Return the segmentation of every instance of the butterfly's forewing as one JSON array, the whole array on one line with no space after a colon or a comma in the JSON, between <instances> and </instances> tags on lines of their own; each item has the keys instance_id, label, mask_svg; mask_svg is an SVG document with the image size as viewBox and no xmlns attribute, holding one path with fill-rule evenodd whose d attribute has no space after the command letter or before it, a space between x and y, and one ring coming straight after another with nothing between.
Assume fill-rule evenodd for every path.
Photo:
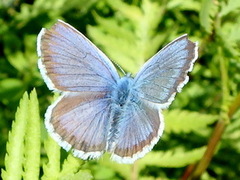
<instances>
[{"instance_id":1,"label":"butterfly's forewing","mask_svg":"<svg viewBox=\"0 0 240 180\"><path fill-rule=\"evenodd\" d=\"M45 118L45 124L50 134L59 144L61 146L68 151L68 150L72 149L75 156L84 159L92 158L96 158L100 157L106 148L109 123L110 109L110 99L106 97L106 93L94 92L75 92L77 93L72 92L70 93L66 93L57 101L49 107L46 113Z\"/></svg>"},{"instance_id":2,"label":"butterfly's forewing","mask_svg":"<svg viewBox=\"0 0 240 180\"><path fill-rule=\"evenodd\" d=\"M79 32L71 26L59 20L58 22L49 29L43 29L38 36L38 42L37 44L39 59L38 63L40 71L49 89L62 92L62 94L47 110L45 117L45 124L49 133L64 149L68 150L73 149L74 155L83 159L92 158L97 158L105 151L107 144L107 139L110 108L111 102L107 96L119 78L116 70L110 60L86 38Z\"/></svg>"},{"instance_id":3,"label":"butterfly's forewing","mask_svg":"<svg viewBox=\"0 0 240 180\"><path fill-rule=\"evenodd\" d=\"M159 113L159 109L155 106L153 106L147 102L141 101L135 103L129 103L126 107L122 113L120 117L121 124L119 126L119 132L118 136L112 156L112 159L120 163L132 163L136 160L142 157L153 148L153 147L157 142L162 134L164 126L163 116Z\"/></svg>"},{"instance_id":4,"label":"butterfly's forewing","mask_svg":"<svg viewBox=\"0 0 240 180\"><path fill-rule=\"evenodd\" d=\"M44 79L50 90L69 91L104 91L109 90L108 87L113 85L119 77L116 70L110 60L94 45L83 35L71 26L63 21L58 20L58 22L49 29L42 29L38 36L38 44L37 42L38 55L40 58L38 62L39 68Z\"/></svg>"},{"instance_id":5,"label":"butterfly's forewing","mask_svg":"<svg viewBox=\"0 0 240 180\"><path fill-rule=\"evenodd\" d=\"M189 40L188 39L187 35L183 35L170 43L161 50L155 55L147 61L139 72L136 76L134 80L134 88L139 94L141 98L151 102L159 104L159 108L165 108L169 106L173 100L175 96L176 92L180 92L183 86L188 82L188 78L187 73L192 70L193 64L197 58L198 53L197 50L197 43L194 43Z\"/></svg>"}]
</instances>

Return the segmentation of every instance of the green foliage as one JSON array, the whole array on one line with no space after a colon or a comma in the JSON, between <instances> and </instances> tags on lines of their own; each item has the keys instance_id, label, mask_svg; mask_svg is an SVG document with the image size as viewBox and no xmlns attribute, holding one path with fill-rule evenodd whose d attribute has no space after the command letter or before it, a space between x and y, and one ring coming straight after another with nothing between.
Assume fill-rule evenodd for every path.
<instances>
[{"instance_id":1,"label":"green foliage","mask_svg":"<svg viewBox=\"0 0 240 180\"><path fill-rule=\"evenodd\" d=\"M203 0L202 2L202 6L200 12L200 23L203 28L204 28L207 33L211 33L213 29L213 24L214 20L213 19L217 12L217 6L216 2L213 1L215 0Z\"/></svg>"},{"instance_id":2,"label":"green foliage","mask_svg":"<svg viewBox=\"0 0 240 180\"><path fill-rule=\"evenodd\" d=\"M6 171L2 170L2 178L5 179L20 179L22 175L22 165L24 158L24 141L25 131L27 123L26 119L28 119L28 97L27 93L25 93L22 100L20 102L21 109L19 107L16 113L16 119L17 120L13 121L12 127L12 131L9 134L9 140L7 144L7 153L5 157L5 165Z\"/></svg>"},{"instance_id":3,"label":"green foliage","mask_svg":"<svg viewBox=\"0 0 240 180\"><path fill-rule=\"evenodd\" d=\"M12 130L9 134L9 140L7 146L7 153L5 158L6 170L2 170L2 178L7 180L8 179L21 179L22 176L25 179L38 179L39 174L40 160L40 122L38 102L35 89L31 92L29 100L26 92L20 102L20 105L17 111L15 121L12 126Z\"/></svg>"},{"instance_id":4,"label":"green foliage","mask_svg":"<svg viewBox=\"0 0 240 180\"><path fill-rule=\"evenodd\" d=\"M44 142L47 158L48 156L48 161L43 164L43 175L41 179L46 180L58 180L58 179L62 180L69 179L73 180L76 179L76 180L82 178L88 180L92 179L92 177L91 173L87 170L81 169L81 167L83 163L83 161L73 157L70 153L61 165L60 160L61 153L60 152L60 148L56 142L51 138L47 137Z\"/></svg>"},{"instance_id":5,"label":"green foliage","mask_svg":"<svg viewBox=\"0 0 240 180\"><path fill-rule=\"evenodd\" d=\"M47 137L44 142L44 148L45 148L48 160L48 162L45 162L43 165L43 170L44 174L42 178L43 180L54 179L52 180L56 179L56 178L60 172L60 147L52 138L48 137Z\"/></svg>"},{"instance_id":6,"label":"green foliage","mask_svg":"<svg viewBox=\"0 0 240 180\"><path fill-rule=\"evenodd\" d=\"M161 167L170 167L174 168L179 167L183 167L189 164L191 164L197 162L203 155L206 149L206 147L200 147L202 148L190 149L192 150L188 152L188 151L182 149L178 149L170 150L166 152L160 151L156 152L152 152L145 156L147 157L140 160L139 161L139 165L140 167L144 167L147 165Z\"/></svg>"},{"instance_id":7,"label":"green foliage","mask_svg":"<svg viewBox=\"0 0 240 180\"><path fill-rule=\"evenodd\" d=\"M90 36L96 43L100 45L103 49L109 56L109 57L127 71L135 74L146 60L154 54L157 50L164 39L167 35L164 36L163 34L157 33L156 29L163 17L164 10L165 6L160 6L158 3L145 0L142 2L140 7L136 6L132 6L127 4L120 0L110 1L107 1L108 5L116 11L116 15L108 19L102 18L96 14L93 14L99 26L88 26L88 32Z\"/></svg>"},{"instance_id":8,"label":"green foliage","mask_svg":"<svg viewBox=\"0 0 240 180\"><path fill-rule=\"evenodd\" d=\"M200 128L201 129L205 128L209 125L212 124L216 121L218 120L218 116L214 115L207 114L203 114L198 112L189 111L181 110L173 110L169 111L166 111L164 114L166 118L165 119L166 125L165 131L169 133L172 131L172 132L177 133L182 133L180 132L188 133L192 131L198 132Z\"/></svg>"},{"instance_id":9,"label":"green foliage","mask_svg":"<svg viewBox=\"0 0 240 180\"><path fill-rule=\"evenodd\" d=\"M240 165L238 158L240 151L240 110L240 32L240 2L235 0L204 0L200 1L164 0L160 1L148 0L103 0L99 1L95 0L60 0L46 1L42 0L28 1L0 1L0 46L3 47L0 51L0 128L1 134L0 143L3 147L0 152L0 159L3 179L66 179L177 179L185 177L194 178L203 174L202 179L239 179ZM118 64L127 72L137 73L146 60L154 54L162 47L180 35L187 33L192 41L199 41L199 58L190 74L190 81L178 96L168 111L164 110L165 131L160 141L152 151L133 165L123 165L112 162L107 154L98 161L82 161L63 151L48 135L39 116L39 110L42 118L47 107L53 99L46 87L37 69L36 40L37 35L42 27L50 27L57 19L63 19L84 33L112 60ZM38 93L38 100L35 89L29 96L25 92L35 87ZM14 117L16 109L15 121L11 121ZM19 100L23 96L17 109ZM214 160L210 161L214 154Z\"/></svg>"}]
</instances>

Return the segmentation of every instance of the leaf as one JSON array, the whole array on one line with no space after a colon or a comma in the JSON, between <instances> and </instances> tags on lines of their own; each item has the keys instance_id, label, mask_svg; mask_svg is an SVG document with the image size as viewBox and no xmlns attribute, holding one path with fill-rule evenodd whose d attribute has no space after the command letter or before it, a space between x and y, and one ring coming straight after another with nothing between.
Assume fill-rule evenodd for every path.
<instances>
[{"instance_id":1,"label":"leaf","mask_svg":"<svg viewBox=\"0 0 240 180\"><path fill-rule=\"evenodd\" d=\"M202 1L198 1L190 0L187 1L177 0L172 1L174 0L170 1L169 1L167 5L167 9L174 11L174 10L179 9L183 11L189 10L193 10L199 12L200 10L200 5L201 7L200 2Z\"/></svg>"},{"instance_id":2,"label":"leaf","mask_svg":"<svg viewBox=\"0 0 240 180\"><path fill-rule=\"evenodd\" d=\"M210 34L212 32L213 28L213 22L212 18L213 18L215 13L217 12L217 8L216 8L217 6L215 2L213 1L215 0L203 0L202 3L202 4L200 12L200 25L204 28L206 32Z\"/></svg>"},{"instance_id":3,"label":"leaf","mask_svg":"<svg viewBox=\"0 0 240 180\"><path fill-rule=\"evenodd\" d=\"M60 151L61 147L49 136L47 136L47 137L44 141L44 148L45 148L48 159L48 162L43 164L43 171L44 173L41 179L44 180L53 180L58 178L60 173Z\"/></svg>"},{"instance_id":4,"label":"leaf","mask_svg":"<svg viewBox=\"0 0 240 180\"><path fill-rule=\"evenodd\" d=\"M16 100L21 97L24 89L24 86L21 80L14 78L7 78L0 81L0 100L2 100L6 105L9 101Z\"/></svg>"},{"instance_id":5,"label":"leaf","mask_svg":"<svg viewBox=\"0 0 240 180\"><path fill-rule=\"evenodd\" d=\"M164 112L165 122L166 123L165 127L165 131L169 133L169 132L173 132L178 133L183 132L187 133L193 131L198 131L198 130L208 126L210 124L218 120L218 116L214 115L204 114L198 112L194 112L182 110L172 110L170 111L166 111Z\"/></svg>"},{"instance_id":6,"label":"leaf","mask_svg":"<svg viewBox=\"0 0 240 180\"><path fill-rule=\"evenodd\" d=\"M30 180L39 179L40 157L40 122L38 102L36 92L34 89L30 94L29 100L27 93L24 93L23 98L21 99L19 107L16 113L15 122L13 122L11 131L9 134L9 139L7 145L7 153L5 157L5 164L6 170L2 172L2 179L21 179L23 176L25 180L32 179ZM22 170L24 165L24 171Z\"/></svg>"},{"instance_id":7,"label":"leaf","mask_svg":"<svg viewBox=\"0 0 240 180\"><path fill-rule=\"evenodd\" d=\"M66 160L64 161L61 173L59 175L59 179L62 180L73 180L84 179L89 180L94 178L88 170L82 170L80 169L84 163L84 161L78 158L72 156L74 155L70 154L69 154Z\"/></svg>"},{"instance_id":8,"label":"leaf","mask_svg":"<svg viewBox=\"0 0 240 180\"><path fill-rule=\"evenodd\" d=\"M205 145L204 147L196 148L189 151L187 151L180 149L170 150L166 152L158 151L157 152L153 151L149 153L143 158L137 161L140 169L147 165L155 166L160 167L170 167L174 168L179 167L183 167L190 164L194 163L200 159L203 155L206 149Z\"/></svg>"},{"instance_id":9,"label":"leaf","mask_svg":"<svg viewBox=\"0 0 240 180\"><path fill-rule=\"evenodd\" d=\"M136 6L129 5L126 3L120 0L110 1L112 0L107 0L107 2L115 11L119 11L120 13L124 15L124 17L129 17L127 18L133 21L138 21L142 19L140 19L142 15L142 14L141 10Z\"/></svg>"},{"instance_id":10,"label":"leaf","mask_svg":"<svg viewBox=\"0 0 240 180\"><path fill-rule=\"evenodd\" d=\"M158 26L162 19L164 11L165 6L160 6L158 3L146 0L142 2L140 7L136 6L131 6L119 0L113 1L107 1L110 6L115 10L115 17L106 19L102 18L95 14L94 16L97 22L98 22L98 26L88 26L87 30L89 35L108 55L112 60L118 64L125 70L134 74L138 71L145 61L153 55L158 50L160 45L163 41L168 35L160 35L156 30Z\"/></svg>"},{"instance_id":11,"label":"leaf","mask_svg":"<svg viewBox=\"0 0 240 180\"><path fill-rule=\"evenodd\" d=\"M232 0L228 0L227 3L223 1L221 3L221 7L222 7L220 12L219 15L221 17L223 17L229 14L230 13L237 12L235 13L239 14L240 6L240 1Z\"/></svg>"},{"instance_id":12,"label":"leaf","mask_svg":"<svg viewBox=\"0 0 240 180\"><path fill-rule=\"evenodd\" d=\"M12 128L9 134L7 145L7 152L5 156L5 170L2 169L2 173L1 175L3 180L17 179L21 179L23 171L22 170L22 164L24 159L23 155L24 151L24 141L25 131L27 123L26 119L28 118L28 104L29 102L27 93L25 92L21 100L20 101L15 117L15 121L13 121L12 126Z\"/></svg>"},{"instance_id":13,"label":"leaf","mask_svg":"<svg viewBox=\"0 0 240 180\"><path fill-rule=\"evenodd\" d=\"M148 166L165 167L172 168L183 167L190 164L194 163L200 159L203 155L206 149L205 145L202 147L193 149L188 151L184 150L181 148L177 148L172 150L164 151L152 151L150 152L145 156L141 159L137 160L136 165L137 165L138 173ZM101 166L101 168L106 167L106 168L110 168L116 171L116 173L120 174L125 179L131 179L131 172L134 165L124 164L119 164L109 160L109 156L104 156L104 158L98 161Z\"/></svg>"},{"instance_id":14,"label":"leaf","mask_svg":"<svg viewBox=\"0 0 240 180\"><path fill-rule=\"evenodd\" d=\"M36 91L35 88L30 94L30 96L28 108L28 112L27 125L25 137L25 149L24 153L25 157L24 166L24 179L27 180L35 180L39 179L40 161L40 148L41 144L40 135L40 122L39 109Z\"/></svg>"},{"instance_id":15,"label":"leaf","mask_svg":"<svg viewBox=\"0 0 240 180\"><path fill-rule=\"evenodd\" d=\"M225 52L227 52L225 56L229 59L232 55L233 57L231 58L236 58L234 59L239 60L239 58L238 58L240 54L238 44L240 40L240 35L239 31L240 25L240 17L236 17L234 20L236 21L233 23L232 22L226 23L222 26L222 28L217 31L220 42L218 43L221 43Z\"/></svg>"},{"instance_id":16,"label":"leaf","mask_svg":"<svg viewBox=\"0 0 240 180\"><path fill-rule=\"evenodd\" d=\"M48 162L44 163L43 166L43 172L42 180L57 180L60 175L60 168L61 164L60 160L61 152L61 147L48 135L46 139L44 139L44 149L45 149L48 160ZM55 93L52 101L57 99L59 97L59 93Z\"/></svg>"},{"instance_id":17,"label":"leaf","mask_svg":"<svg viewBox=\"0 0 240 180\"><path fill-rule=\"evenodd\" d=\"M73 175L73 174L60 177L59 180L82 180L80 179L85 180L92 180L93 178L93 177L90 172L89 170L80 170L79 172Z\"/></svg>"},{"instance_id":18,"label":"leaf","mask_svg":"<svg viewBox=\"0 0 240 180\"><path fill-rule=\"evenodd\" d=\"M78 173L79 171L79 170L84 162L84 161L78 158L72 156L74 155L70 154L69 154L66 160L64 161L63 166L61 171L60 176L61 177L72 174Z\"/></svg>"},{"instance_id":19,"label":"leaf","mask_svg":"<svg viewBox=\"0 0 240 180\"><path fill-rule=\"evenodd\" d=\"M103 158L101 158L98 162L102 170L103 168L103 171L106 167L106 169L110 169L114 171L121 176L125 178L122 179L130 179L131 169L132 165L126 164L120 164L115 162L110 159L110 155L109 154L105 154L104 153ZM101 174L97 172L96 176L94 173L94 177L101 179L105 179L110 177L107 176L109 175Z\"/></svg>"}]
</instances>

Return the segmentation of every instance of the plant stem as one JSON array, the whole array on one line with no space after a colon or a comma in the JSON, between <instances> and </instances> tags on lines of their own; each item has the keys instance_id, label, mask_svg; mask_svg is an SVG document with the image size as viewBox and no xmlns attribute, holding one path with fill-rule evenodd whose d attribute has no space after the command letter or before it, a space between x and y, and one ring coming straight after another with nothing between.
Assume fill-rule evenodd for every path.
<instances>
[{"instance_id":1,"label":"plant stem","mask_svg":"<svg viewBox=\"0 0 240 180\"><path fill-rule=\"evenodd\" d=\"M226 125L225 121L221 120L219 120L216 125L212 135L208 143L208 147L203 157L199 163L197 165L193 173L190 177L190 179L196 179L196 180L200 178L201 174L205 171L209 164L214 154L219 141L221 141L220 140L225 129Z\"/></svg>"},{"instance_id":2,"label":"plant stem","mask_svg":"<svg viewBox=\"0 0 240 180\"><path fill-rule=\"evenodd\" d=\"M138 178L138 161L134 161L136 162L132 165L131 176L131 180L137 180Z\"/></svg>"}]
</instances>

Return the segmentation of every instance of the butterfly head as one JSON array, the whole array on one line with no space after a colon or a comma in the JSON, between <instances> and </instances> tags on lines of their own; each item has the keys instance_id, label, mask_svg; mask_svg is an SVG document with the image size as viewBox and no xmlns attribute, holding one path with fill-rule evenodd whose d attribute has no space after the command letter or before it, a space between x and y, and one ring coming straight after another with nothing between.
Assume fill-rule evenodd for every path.
<instances>
[{"instance_id":1,"label":"butterfly head","mask_svg":"<svg viewBox=\"0 0 240 180\"><path fill-rule=\"evenodd\" d=\"M129 73L125 76L123 77L118 80L117 85L112 91L111 96L111 100L112 98L113 103L121 107L127 102L129 96L133 81L133 79Z\"/></svg>"}]
</instances>

